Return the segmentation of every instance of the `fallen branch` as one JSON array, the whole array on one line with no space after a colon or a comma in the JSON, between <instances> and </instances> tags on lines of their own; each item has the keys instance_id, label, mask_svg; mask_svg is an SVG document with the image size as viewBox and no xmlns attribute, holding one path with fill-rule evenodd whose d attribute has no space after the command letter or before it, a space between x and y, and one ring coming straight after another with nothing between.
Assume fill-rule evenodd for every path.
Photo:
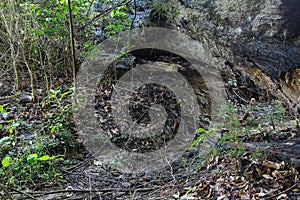
<instances>
[{"instance_id":1,"label":"fallen branch","mask_svg":"<svg viewBox=\"0 0 300 200\"><path fill-rule=\"evenodd\" d=\"M0 184L1 188L5 188L7 190L11 190L15 192L26 196L32 199L34 199L36 198L31 195L22 191L12 188L8 187L4 185Z\"/></svg>"},{"instance_id":2,"label":"fallen branch","mask_svg":"<svg viewBox=\"0 0 300 200\"><path fill-rule=\"evenodd\" d=\"M80 189L64 190L46 191L35 191L27 192L33 195L46 195L62 193L82 193L99 192L124 192L137 191L144 192L154 190L159 188L158 185L157 187L147 188L130 189L114 188L95 189L92 190L88 189L78 190Z\"/></svg>"}]
</instances>

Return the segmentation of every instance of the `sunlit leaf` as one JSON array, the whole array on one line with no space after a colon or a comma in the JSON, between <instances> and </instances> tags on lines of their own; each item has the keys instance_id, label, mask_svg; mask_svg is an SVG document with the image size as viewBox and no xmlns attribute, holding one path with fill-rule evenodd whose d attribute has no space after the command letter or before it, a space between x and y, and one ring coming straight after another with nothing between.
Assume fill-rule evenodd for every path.
<instances>
[{"instance_id":1,"label":"sunlit leaf","mask_svg":"<svg viewBox=\"0 0 300 200\"><path fill-rule=\"evenodd\" d=\"M48 155L44 155L46 156L43 156L39 158L38 159L38 160L45 161L50 160L50 156Z\"/></svg>"},{"instance_id":2,"label":"sunlit leaf","mask_svg":"<svg viewBox=\"0 0 300 200\"><path fill-rule=\"evenodd\" d=\"M201 133L205 133L206 131L206 130L202 128L199 128L198 127L197 132Z\"/></svg>"},{"instance_id":3,"label":"sunlit leaf","mask_svg":"<svg viewBox=\"0 0 300 200\"><path fill-rule=\"evenodd\" d=\"M8 104L2 104L4 105L0 105L0 112L1 112L5 111L4 107Z\"/></svg>"},{"instance_id":4,"label":"sunlit leaf","mask_svg":"<svg viewBox=\"0 0 300 200\"><path fill-rule=\"evenodd\" d=\"M32 154L27 157L27 162L31 164L35 161L37 160L38 155L36 154Z\"/></svg>"},{"instance_id":5,"label":"sunlit leaf","mask_svg":"<svg viewBox=\"0 0 300 200\"><path fill-rule=\"evenodd\" d=\"M12 157L6 156L2 161L3 168L4 167L9 167L11 163L10 164L11 158Z\"/></svg>"},{"instance_id":6,"label":"sunlit leaf","mask_svg":"<svg viewBox=\"0 0 300 200\"><path fill-rule=\"evenodd\" d=\"M198 136L192 143L189 148L189 150L190 150L200 142L204 142L206 139L206 134L201 134L203 135Z\"/></svg>"},{"instance_id":7,"label":"sunlit leaf","mask_svg":"<svg viewBox=\"0 0 300 200\"><path fill-rule=\"evenodd\" d=\"M68 92L64 92L61 96L61 100L63 98L67 95L71 94L73 92L71 91L66 91Z\"/></svg>"}]
</instances>

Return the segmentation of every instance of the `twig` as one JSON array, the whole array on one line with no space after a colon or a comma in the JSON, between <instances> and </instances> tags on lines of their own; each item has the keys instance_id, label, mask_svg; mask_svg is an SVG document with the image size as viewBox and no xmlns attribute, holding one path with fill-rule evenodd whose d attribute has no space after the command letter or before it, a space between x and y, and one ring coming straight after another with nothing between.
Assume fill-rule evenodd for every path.
<instances>
[{"instance_id":1,"label":"twig","mask_svg":"<svg viewBox=\"0 0 300 200\"><path fill-rule=\"evenodd\" d=\"M92 161L93 157L93 155L90 156L90 157L80 162L75 165L70 167L70 168L64 169L62 170L68 173L73 173L71 172L87 164Z\"/></svg>"},{"instance_id":2,"label":"twig","mask_svg":"<svg viewBox=\"0 0 300 200\"><path fill-rule=\"evenodd\" d=\"M131 189L113 188L95 189L94 190L88 189L78 190L80 189L64 190L46 191L35 191L29 192L27 193L38 195L46 195L62 193L82 193L99 192L115 192L113 191L122 192L128 192L136 190L139 191L144 192L154 190L159 188L158 185L157 187L145 188Z\"/></svg>"},{"instance_id":3,"label":"twig","mask_svg":"<svg viewBox=\"0 0 300 200\"><path fill-rule=\"evenodd\" d=\"M250 112L255 104L256 104L256 102L255 98L251 98L250 103L249 101L249 106L250 106L239 120L239 122L242 122L247 119L250 113Z\"/></svg>"},{"instance_id":4,"label":"twig","mask_svg":"<svg viewBox=\"0 0 300 200\"><path fill-rule=\"evenodd\" d=\"M75 52L74 35L74 31L73 20L71 4L71 0L67 0L68 4L69 22L69 32L71 52L72 63L73 79L74 88L76 91L76 65ZM75 90L74 93L76 93Z\"/></svg>"},{"instance_id":5,"label":"twig","mask_svg":"<svg viewBox=\"0 0 300 200\"><path fill-rule=\"evenodd\" d=\"M131 24L130 29L131 31L134 27L134 23L136 19L137 13L137 9L136 0L134 0L134 17Z\"/></svg>"},{"instance_id":6,"label":"twig","mask_svg":"<svg viewBox=\"0 0 300 200\"><path fill-rule=\"evenodd\" d=\"M248 101L247 101L238 94L235 90L235 88L232 88L232 90L237 97L241 100L246 103L248 103Z\"/></svg>"},{"instance_id":7,"label":"twig","mask_svg":"<svg viewBox=\"0 0 300 200\"><path fill-rule=\"evenodd\" d=\"M167 158L166 156L165 159L167 163L170 168L171 172L171 175L174 181L177 181L176 177L175 179L173 168L170 163L168 159Z\"/></svg>"},{"instance_id":8,"label":"twig","mask_svg":"<svg viewBox=\"0 0 300 200\"><path fill-rule=\"evenodd\" d=\"M298 185L299 181L299 179L295 184L283 191L271 196L266 198L267 199L271 199L284 193L285 193L290 190L294 188Z\"/></svg>"},{"instance_id":9,"label":"twig","mask_svg":"<svg viewBox=\"0 0 300 200\"><path fill-rule=\"evenodd\" d=\"M92 200L92 188L91 179L91 175L92 174L88 173L89 184L90 196L90 200Z\"/></svg>"},{"instance_id":10,"label":"twig","mask_svg":"<svg viewBox=\"0 0 300 200\"><path fill-rule=\"evenodd\" d=\"M10 200L12 200L13 199L8 191L6 187L5 187L1 184L0 183L0 188L4 191ZM3 197L2 194L1 196Z\"/></svg>"},{"instance_id":11,"label":"twig","mask_svg":"<svg viewBox=\"0 0 300 200\"><path fill-rule=\"evenodd\" d=\"M11 190L20 194L22 194L32 199L34 199L36 198L31 195L22 191L12 188L8 187L4 185L0 184L2 188L5 188Z\"/></svg>"}]
</instances>

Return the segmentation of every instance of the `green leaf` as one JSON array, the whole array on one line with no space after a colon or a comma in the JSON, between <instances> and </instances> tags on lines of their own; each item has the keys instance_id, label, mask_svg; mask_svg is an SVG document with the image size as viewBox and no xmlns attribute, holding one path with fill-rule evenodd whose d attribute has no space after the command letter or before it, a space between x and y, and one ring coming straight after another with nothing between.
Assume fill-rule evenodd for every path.
<instances>
[{"instance_id":1,"label":"green leaf","mask_svg":"<svg viewBox=\"0 0 300 200\"><path fill-rule=\"evenodd\" d=\"M43 156L39 158L37 159L41 161L46 161L51 159L49 155L44 155L46 156Z\"/></svg>"},{"instance_id":2,"label":"green leaf","mask_svg":"<svg viewBox=\"0 0 300 200\"><path fill-rule=\"evenodd\" d=\"M58 12L56 12L57 19L58 18L62 18L62 15Z\"/></svg>"},{"instance_id":3,"label":"green leaf","mask_svg":"<svg viewBox=\"0 0 300 200\"><path fill-rule=\"evenodd\" d=\"M67 165L71 165L73 163L69 160L65 160L65 162Z\"/></svg>"},{"instance_id":4,"label":"green leaf","mask_svg":"<svg viewBox=\"0 0 300 200\"><path fill-rule=\"evenodd\" d=\"M27 162L31 164L35 162L33 161L36 161L38 157L38 155L36 154L32 154L27 157Z\"/></svg>"},{"instance_id":5,"label":"green leaf","mask_svg":"<svg viewBox=\"0 0 300 200\"><path fill-rule=\"evenodd\" d=\"M189 148L189 150L190 150L200 142L204 142L206 139L206 134L202 134L196 138L192 143Z\"/></svg>"},{"instance_id":6,"label":"green leaf","mask_svg":"<svg viewBox=\"0 0 300 200\"><path fill-rule=\"evenodd\" d=\"M234 79L233 84L236 88L237 86L237 81L235 80Z\"/></svg>"},{"instance_id":7,"label":"green leaf","mask_svg":"<svg viewBox=\"0 0 300 200\"><path fill-rule=\"evenodd\" d=\"M206 130L202 128L199 128L198 127L197 132L201 133L205 133L206 131Z\"/></svg>"},{"instance_id":8,"label":"green leaf","mask_svg":"<svg viewBox=\"0 0 300 200\"><path fill-rule=\"evenodd\" d=\"M260 124L258 124L258 129L261 130L262 129L262 125Z\"/></svg>"},{"instance_id":9,"label":"green leaf","mask_svg":"<svg viewBox=\"0 0 300 200\"><path fill-rule=\"evenodd\" d=\"M39 29L35 29L37 30L35 31L37 35L42 35L43 33L43 31Z\"/></svg>"},{"instance_id":10,"label":"green leaf","mask_svg":"<svg viewBox=\"0 0 300 200\"><path fill-rule=\"evenodd\" d=\"M190 188L192 187L186 187L183 189L187 190L186 194L187 196L190 192L194 192L197 188L195 185L194 187Z\"/></svg>"},{"instance_id":11,"label":"green leaf","mask_svg":"<svg viewBox=\"0 0 300 200\"><path fill-rule=\"evenodd\" d=\"M71 94L73 91L68 90L70 91L65 92L61 95L61 99L62 99L67 95Z\"/></svg>"},{"instance_id":12,"label":"green leaf","mask_svg":"<svg viewBox=\"0 0 300 200\"><path fill-rule=\"evenodd\" d=\"M54 125L51 129L50 133L55 133L57 128L56 128Z\"/></svg>"},{"instance_id":13,"label":"green leaf","mask_svg":"<svg viewBox=\"0 0 300 200\"><path fill-rule=\"evenodd\" d=\"M6 156L2 161L3 168L4 167L9 167L11 163L10 164L11 158L12 157Z\"/></svg>"},{"instance_id":14,"label":"green leaf","mask_svg":"<svg viewBox=\"0 0 300 200\"><path fill-rule=\"evenodd\" d=\"M115 17L116 15L117 10L112 10L110 13L111 17Z\"/></svg>"},{"instance_id":15,"label":"green leaf","mask_svg":"<svg viewBox=\"0 0 300 200\"><path fill-rule=\"evenodd\" d=\"M4 107L8 104L2 104L4 105L0 105L0 112L4 112L5 111Z\"/></svg>"}]
</instances>

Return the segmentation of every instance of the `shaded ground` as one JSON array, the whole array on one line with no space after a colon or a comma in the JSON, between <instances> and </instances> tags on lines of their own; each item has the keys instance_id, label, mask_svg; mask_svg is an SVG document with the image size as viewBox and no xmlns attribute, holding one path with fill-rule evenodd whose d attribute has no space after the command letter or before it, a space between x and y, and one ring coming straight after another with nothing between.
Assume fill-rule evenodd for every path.
<instances>
[{"instance_id":1,"label":"shaded ground","mask_svg":"<svg viewBox=\"0 0 300 200\"><path fill-rule=\"evenodd\" d=\"M15 155L39 137L45 146L49 155L66 154L65 160L56 162L57 167L64 177L56 182L35 180L37 184L33 187L23 185L21 189L6 185L6 179L2 181L0 193L3 199L144 199L297 199L300 195L299 171L300 165L300 151L299 128L296 128L295 116L286 107L284 116L280 116L280 109L284 107L279 102L271 101L274 97L268 97L267 101L260 101L256 103L254 108L249 109L249 101L251 97L264 96L266 92L254 87L251 81L241 83L228 66L228 73L224 74L228 97L237 110L236 118L240 119L237 129L241 131L238 136L238 143L231 138L221 137L233 131L230 127L218 127L218 131L221 135L220 142L216 143L209 156L202 158L196 148L186 152L182 157L168 167L159 171L136 174L124 174L94 159L92 155L83 147L80 140L76 135L76 129L72 121L72 116L68 111L72 99L68 89L62 88L59 96L43 98L40 93L40 102L32 103L24 93L16 96L4 97L5 93L1 94L0 105L7 104L5 114L1 116L0 121L3 126L18 121L25 122L12 131L16 136L15 143L9 143L9 147L1 143L1 159L6 154ZM147 123L149 116L142 114L148 111L146 105L154 103L146 100L143 92L139 91L134 98L141 98L142 106L133 106L132 110L134 118L142 125ZM184 72L188 66L181 58L165 55L153 60L173 64L181 64ZM195 85L194 91L198 92L198 100L204 113L209 110L207 106L209 100L202 91L204 87ZM166 126L172 127L166 131L176 131L175 122L177 118L173 116ZM106 104L99 105L95 102L98 114L105 116L107 111L103 112ZM10 137L12 133L9 129L1 129L1 138ZM46 129L45 125L62 124L59 130ZM122 139L115 138L120 136L116 134L110 136L116 143L123 144ZM200 120L199 127L207 128L206 120ZM171 93L168 99L163 99L170 105L174 98ZM105 90L110 90L108 85L97 98L102 99ZM135 62L145 62L146 58L137 57ZM126 148L138 148L140 144L132 144ZM164 88L160 88L157 92L164 93L168 91ZM156 94L148 88L147 93ZM107 131L112 127L107 123ZM191 78L191 82L200 80ZM61 135L61 131L68 131ZM155 103L160 102L158 97ZM174 107L177 112L180 108ZM54 99L60 99L59 103ZM246 112L250 114L245 117Z\"/></svg>"}]
</instances>

